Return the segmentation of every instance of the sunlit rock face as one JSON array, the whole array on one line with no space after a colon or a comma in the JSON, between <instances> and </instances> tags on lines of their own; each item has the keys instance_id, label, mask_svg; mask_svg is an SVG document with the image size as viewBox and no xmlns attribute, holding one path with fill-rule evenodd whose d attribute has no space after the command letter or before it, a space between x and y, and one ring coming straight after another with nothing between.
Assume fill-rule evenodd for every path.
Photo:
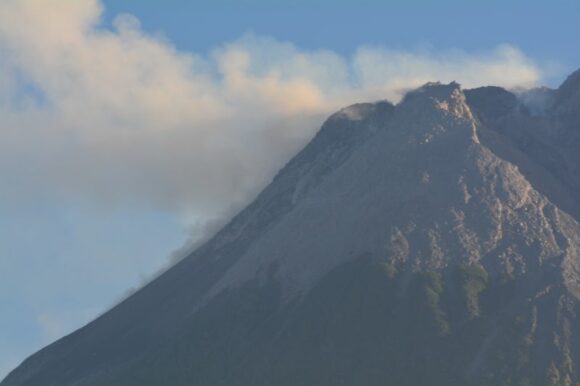
<instances>
[{"instance_id":1,"label":"sunlit rock face","mask_svg":"<svg viewBox=\"0 0 580 386\"><path fill-rule=\"evenodd\" d=\"M430 83L409 93L397 106L385 102L353 104L329 117L313 140L287 164L253 202L204 245L141 290L93 322L30 357L0 384L4 386L103 386L158 385L243 386L350 385L354 386L513 385L575 385L579 383L580 321L577 317L580 291L580 72L575 73L557 90L541 89L515 94L495 86L463 91L459 84Z\"/></svg>"}]
</instances>

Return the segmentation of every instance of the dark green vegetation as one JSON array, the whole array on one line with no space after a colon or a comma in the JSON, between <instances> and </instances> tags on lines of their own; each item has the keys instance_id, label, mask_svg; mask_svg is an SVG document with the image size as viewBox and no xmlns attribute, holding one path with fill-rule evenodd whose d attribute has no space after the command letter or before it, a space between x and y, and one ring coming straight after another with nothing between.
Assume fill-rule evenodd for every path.
<instances>
[{"instance_id":1,"label":"dark green vegetation","mask_svg":"<svg viewBox=\"0 0 580 386\"><path fill-rule=\"evenodd\" d=\"M514 308L516 289L525 283L507 279L489 287L486 270L479 266L467 266L442 272L415 273L398 272L385 263L378 263L369 258L362 258L333 269L308 295L281 307L281 293L274 280L262 284L248 283L241 290L225 292L198 312L186 332L169 345L156 350L125 370L116 380L100 385L131 386L218 386L293 386L382 385L413 386L463 385L484 386L520 386L571 385L558 374L577 357L562 358L559 362L542 362L543 350L555 350L557 342L536 342L536 330L550 326L554 321L538 319L537 304L530 301L524 307ZM529 366L532 360L541 366Z\"/></svg>"}]
</instances>

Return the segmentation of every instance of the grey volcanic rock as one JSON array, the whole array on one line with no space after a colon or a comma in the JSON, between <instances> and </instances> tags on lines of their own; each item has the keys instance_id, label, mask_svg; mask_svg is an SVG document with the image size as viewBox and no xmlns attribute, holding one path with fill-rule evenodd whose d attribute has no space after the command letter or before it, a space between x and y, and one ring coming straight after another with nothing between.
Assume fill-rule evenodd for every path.
<instances>
[{"instance_id":1,"label":"grey volcanic rock","mask_svg":"<svg viewBox=\"0 0 580 386\"><path fill-rule=\"evenodd\" d=\"M493 86L464 92L458 84L430 83L408 94L396 107L386 102L352 105L330 116L314 139L281 170L266 189L211 240L124 302L90 324L31 356L2 382L2 386L222 385L226 386L365 385L579 385L580 321L576 316L580 302L580 142L576 142L580 107L580 80L576 72L557 91L541 90L523 97Z\"/></svg>"},{"instance_id":2,"label":"grey volcanic rock","mask_svg":"<svg viewBox=\"0 0 580 386\"><path fill-rule=\"evenodd\" d=\"M553 107L552 107L554 115L558 116L569 121L571 129L580 130L580 112L578 108L580 105L580 70L578 70L570 75L557 91L555 93Z\"/></svg>"},{"instance_id":3,"label":"grey volcanic rock","mask_svg":"<svg viewBox=\"0 0 580 386\"><path fill-rule=\"evenodd\" d=\"M345 163L296 204L292 211L262 235L223 277L210 293L211 297L229 286L238 286L275 266L283 288L293 292L306 292L325 274L338 265L358 256L366 254L414 269L442 269L450 265L464 263L483 263L496 275L511 274L514 269L520 274L541 265L540 261L561 258L565 246L558 244L555 233L560 216L569 219L533 188L515 166L502 160L480 142L476 122L458 85L431 84L407 95L386 124L372 139L359 146ZM567 240L580 230L573 224ZM526 255L538 257L533 263ZM401 251L400 244L410 246Z\"/></svg>"}]
</instances>

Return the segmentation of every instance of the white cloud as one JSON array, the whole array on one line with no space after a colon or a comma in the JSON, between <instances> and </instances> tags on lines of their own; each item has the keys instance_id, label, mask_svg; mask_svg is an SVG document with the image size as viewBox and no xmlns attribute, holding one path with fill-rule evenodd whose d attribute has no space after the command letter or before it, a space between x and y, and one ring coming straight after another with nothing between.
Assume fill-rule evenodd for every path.
<instances>
[{"instance_id":1,"label":"white cloud","mask_svg":"<svg viewBox=\"0 0 580 386\"><path fill-rule=\"evenodd\" d=\"M491 83L508 87L533 85L541 79L540 69L521 52L507 45L485 52L461 52L395 51L382 47L361 47L349 58L327 50L306 50L270 37L247 35L205 53L180 52L162 37L143 32L134 16L119 16L110 30L101 24L102 6L99 0L0 0L0 199L4 207L19 213L17 207L36 208L38 202L64 202L75 208L102 206L140 206L153 211L168 211L186 219L200 219L204 226L193 223L190 232L203 236L220 225L223 218L247 202L292 155L311 138L327 115L350 103L387 98L395 102L405 90L431 80L458 81L469 87ZM11 276L19 265L38 282L38 275L27 267L43 260L58 267L52 273L71 269L69 263L78 256L79 264L92 267L92 260L120 270L121 255L130 255L125 248L116 252L103 241L103 251L97 250L91 242L86 249L92 253L71 253L64 264L33 253L20 265L9 260L21 255L7 253L1 261ZM96 310L37 312L37 321L44 343L56 338L96 314ZM52 215L35 214L27 222L47 221L50 225L21 226L30 232L30 243L44 242L41 228L58 225ZM11 346L2 353L0 376L17 361L7 356L21 357ZM70 287L70 281L49 279L59 289ZM194 245L195 240L174 254L176 258ZM91 210L81 217L91 224ZM72 264L74 273L85 272ZM142 264L145 254L136 253ZM110 283L125 282L122 276ZM84 228L74 223L76 233ZM33 304L46 302L43 296ZM99 296L104 296L99 280ZM216 217L222 220L203 222Z\"/></svg>"},{"instance_id":2,"label":"white cloud","mask_svg":"<svg viewBox=\"0 0 580 386\"><path fill-rule=\"evenodd\" d=\"M396 101L405 90L430 80L458 81L468 87L489 84L511 87L533 85L540 79L539 69L522 53L511 46L501 46L484 54L453 51L441 53L392 51L381 47L360 47L351 58L325 50L303 50L291 44L266 37L250 35L218 47L209 54L179 52L165 39L144 32L135 18L128 15L117 17L112 31L101 26L102 5L96 0L2 0L0 6L0 177L6 199L23 202L40 195L107 205L142 205L175 212L186 217L211 218L231 211L252 197L284 162L311 138L326 115L349 103L387 98Z\"/></svg>"}]
</instances>

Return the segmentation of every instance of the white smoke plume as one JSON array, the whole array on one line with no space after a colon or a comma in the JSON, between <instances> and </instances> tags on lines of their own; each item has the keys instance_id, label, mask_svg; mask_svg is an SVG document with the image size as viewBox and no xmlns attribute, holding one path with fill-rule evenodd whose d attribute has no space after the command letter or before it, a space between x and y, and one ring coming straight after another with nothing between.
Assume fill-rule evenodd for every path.
<instances>
[{"instance_id":1,"label":"white smoke plume","mask_svg":"<svg viewBox=\"0 0 580 386\"><path fill-rule=\"evenodd\" d=\"M248 201L294 153L310 139L328 114L350 103L383 99L397 101L405 90L432 80L461 82L464 87L492 84L508 87L534 86L541 78L540 69L515 47L504 45L487 52L402 52L374 46L361 47L349 58L327 50L303 50L290 43L250 34L205 53L180 52L166 39L143 31L137 19L129 15L117 16L112 29L102 26L102 4L97 0L1 0L0 5L0 174L3 199L23 204L39 195L100 205L138 205L174 212L185 217L212 218L229 213Z\"/></svg>"}]
</instances>

